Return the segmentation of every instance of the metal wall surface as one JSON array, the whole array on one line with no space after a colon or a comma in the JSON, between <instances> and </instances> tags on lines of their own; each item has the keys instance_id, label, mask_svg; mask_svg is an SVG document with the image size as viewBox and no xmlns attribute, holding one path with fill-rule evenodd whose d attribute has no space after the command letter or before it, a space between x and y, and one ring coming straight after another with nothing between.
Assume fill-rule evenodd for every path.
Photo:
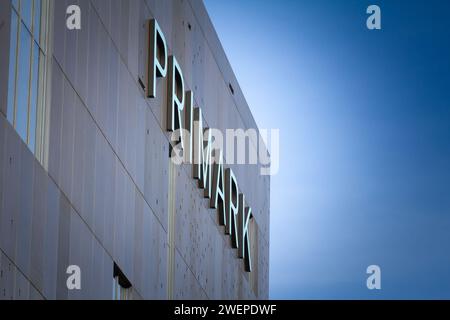
<instances>
[{"instance_id":1,"label":"metal wall surface","mask_svg":"<svg viewBox=\"0 0 450 320\"><path fill-rule=\"evenodd\" d=\"M7 121L2 107L0 115L0 238L1 257L0 299L20 298L73 299L111 299L114 261L132 283L136 299L166 299L169 291L174 299L268 299L270 178L259 174L259 165L231 165L239 185L254 213L252 258L255 271L248 273L244 272L244 265L218 222L215 210L211 209L192 176L192 166L178 166L170 178L169 142L166 125L167 79L158 79L156 99L146 99L138 79L145 80L147 53L147 21L156 17L165 35L170 53L175 55L183 71L186 89L194 92L196 105L202 108L207 126L221 130L235 128L257 128L202 2L193 0L146 1L142 0L59 0L54 2L54 43L52 75L48 172L43 169ZM82 30L70 31L65 26L65 12L68 4L78 4L82 12ZM73 264L82 269L82 289L69 291L66 287L66 267ZM168 225L169 201L173 201L174 217L173 226ZM172 248L167 234L172 226L174 233ZM169 249L173 249L173 268L169 268ZM174 190L175 199L169 199L169 188ZM235 88L234 96L229 89L229 82ZM251 147L256 148L258 142L252 141Z\"/></svg>"}]
</instances>

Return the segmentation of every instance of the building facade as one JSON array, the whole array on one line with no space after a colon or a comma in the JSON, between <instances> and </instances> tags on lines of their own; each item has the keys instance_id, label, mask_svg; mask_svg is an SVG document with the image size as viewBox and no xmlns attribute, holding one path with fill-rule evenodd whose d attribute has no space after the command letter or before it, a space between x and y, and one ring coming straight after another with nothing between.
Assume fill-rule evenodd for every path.
<instances>
[{"instance_id":1,"label":"building facade","mask_svg":"<svg viewBox=\"0 0 450 320\"><path fill-rule=\"evenodd\" d=\"M250 273L218 219L217 210L213 209L193 176L191 164L175 165L170 158L170 133L167 129L168 78L159 77L155 84L155 98L147 96L150 39L149 24L155 18L165 37L168 55L175 56L183 72L184 90L192 92L194 105L202 109L204 126L220 129L258 129L204 6L199 0L0 0L0 299L268 299L270 178L260 174L260 165L223 164L232 170L253 215L248 227L251 261ZM70 5L76 5L80 10L81 29L69 29ZM248 148L258 148L258 142L249 137Z\"/></svg>"}]
</instances>

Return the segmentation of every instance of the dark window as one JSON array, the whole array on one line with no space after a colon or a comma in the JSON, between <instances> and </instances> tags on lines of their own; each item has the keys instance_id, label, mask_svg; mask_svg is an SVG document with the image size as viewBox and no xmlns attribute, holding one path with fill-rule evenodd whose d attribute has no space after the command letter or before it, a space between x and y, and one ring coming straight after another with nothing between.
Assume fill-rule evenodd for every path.
<instances>
[{"instance_id":1,"label":"dark window","mask_svg":"<svg viewBox=\"0 0 450 320\"><path fill-rule=\"evenodd\" d=\"M132 300L132 287L131 283L117 265L118 264L114 263L113 276L113 300Z\"/></svg>"}]
</instances>

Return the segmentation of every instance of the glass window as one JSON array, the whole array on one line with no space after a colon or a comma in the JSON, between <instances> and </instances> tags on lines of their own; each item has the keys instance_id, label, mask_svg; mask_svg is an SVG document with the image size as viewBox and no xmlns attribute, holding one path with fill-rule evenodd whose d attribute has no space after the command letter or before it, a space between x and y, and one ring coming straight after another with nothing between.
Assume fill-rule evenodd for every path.
<instances>
[{"instance_id":1,"label":"glass window","mask_svg":"<svg viewBox=\"0 0 450 320\"><path fill-rule=\"evenodd\" d=\"M131 287L127 288L123 287L120 282L120 280L118 276L116 276L113 281L113 299L111 300L132 300L132 289Z\"/></svg>"},{"instance_id":2,"label":"glass window","mask_svg":"<svg viewBox=\"0 0 450 320\"><path fill-rule=\"evenodd\" d=\"M7 117L10 123L14 123L15 88L16 70L16 65L17 43L18 18L18 17L14 10L12 10L11 19L11 25L10 46L10 50L9 73L8 92L7 113Z\"/></svg>"},{"instance_id":3,"label":"glass window","mask_svg":"<svg viewBox=\"0 0 450 320\"><path fill-rule=\"evenodd\" d=\"M20 136L27 144L32 152L35 152L36 146L36 139L37 115L39 111L39 96L41 88L40 79L40 60L45 61L43 48L39 45L40 39L44 33L41 26L42 16L42 0L13 0L11 10L10 60L9 71L7 115L9 122L13 125ZM41 67L46 67L41 63Z\"/></svg>"},{"instance_id":4,"label":"glass window","mask_svg":"<svg viewBox=\"0 0 450 320\"><path fill-rule=\"evenodd\" d=\"M30 68L31 44L32 39L30 34L22 24L20 35L18 65L18 74L16 94L17 94L16 119L16 129L24 141L27 141L28 114L29 96Z\"/></svg>"},{"instance_id":5,"label":"glass window","mask_svg":"<svg viewBox=\"0 0 450 320\"><path fill-rule=\"evenodd\" d=\"M20 8L21 16L27 28L31 31L32 29L32 19L33 13L32 15L33 9L33 0L21 0L20 4Z\"/></svg>"},{"instance_id":6,"label":"glass window","mask_svg":"<svg viewBox=\"0 0 450 320\"><path fill-rule=\"evenodd\" d=\"M16 10L17 11L19 11L19 0L12 0L12 4Z\"/></svg>"},{"instance_id":7,"label":"glass window","mask_svg":"<svg viewBox=\"0 0 450 320\"><path fill-rule=\"evenodd\" d=\"M28 136L28 143L31 150L35 150L36 130L37 103L38 88L39 66L39 61L40 51L38 45L35 43L33 43L34 46L32 64L31 82L30 99L29 114L29 118L28 129L29 127Z\"/></svg>"},{"instance_id":8,"label":"glass window","mask_svg":"<svg viewBox=\"0 0 450 320\"><path fill-rule=\"evenodd\" d=\"M40 41L40 33L41 25L40 27L41 19L41 1L39 0L34 0L34 17L33 24L34 36L35 40L39 45Z\"/></svg>"}]
</instances>

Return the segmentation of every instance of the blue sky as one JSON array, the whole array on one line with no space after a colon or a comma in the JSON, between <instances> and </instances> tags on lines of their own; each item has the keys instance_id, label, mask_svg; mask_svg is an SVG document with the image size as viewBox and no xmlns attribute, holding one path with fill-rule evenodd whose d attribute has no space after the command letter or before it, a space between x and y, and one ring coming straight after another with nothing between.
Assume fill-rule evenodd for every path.
<instances>
[{"instance_id":1,"label":"blue sky","mask_svg":"<svg viewBox=\"0 0 450 320\"><path fill-rule=\"evenodd\" d=\"M205 4L256 120L260 128L279 128L281 141L280 172L271 179L271 226L270 297L274 299L340 299L363 298L411 299L450 298L450 18L450 3L445 1L346 1L204 0ZM382 273L382 290L372 292L366 288L366 267L372 264L380 265ZM380 5L382 17L382 30L370 31L366 28L366 8L371 4Z\"/></svg>"}]
</instances>

